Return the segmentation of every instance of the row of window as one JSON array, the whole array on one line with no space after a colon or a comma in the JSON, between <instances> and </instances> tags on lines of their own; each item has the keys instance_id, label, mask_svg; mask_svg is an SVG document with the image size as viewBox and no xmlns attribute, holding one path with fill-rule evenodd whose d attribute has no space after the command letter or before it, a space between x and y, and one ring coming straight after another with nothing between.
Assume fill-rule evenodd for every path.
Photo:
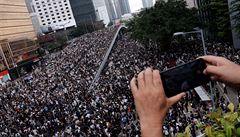
<instances>
[{"instance_id":1,"label":"row of window","mask_svg":"<svg viewBox=\"0 0 240 137\"><path fill-rule=\"evenodd\" d=\"M57 8L58 8L58 7L55 3L54 5L48 5L49 10L51 8L52 10L52 7ZM41 9L46 7L46 5L41 5L43 6L37 6L37 9ZM67 2L66 4L64 4L65 7L69 7L68 6ZM64 7L63 6L62 4L60 5L58 6L60 7Z\"/></svg>"},{"instance_id":2,"label":"row of window","mask_svg":"<svg viewBox=\"0 0 240 137\"><path fill-rule=\"evenodd\" d=\"M44 21L42 21L43 25L44 26L48 24L48 25L54 23L65 21L67 20L67 18L63 18L65 19L60 19L56 21L57 20L51 21L53 22L48 21L47 23ZM70 17L69 17L68 19L73 19Z\"/></svg>"},{"instance_id":3,"label":"row of window","mask_svg":"<svg viewBox=\"0 0 240 137\"><path fill-rule=\"evenodd\" d=\"M57 13L60 9L60 11L67 10L69 12L70 12L69 9L69 7L64 8L66 9L63 8L59 9L55 9L55 10ZM43 11L47 11L46 7L45 9L44 7ZM41 8L40 10L39 8L38 12L42 12ZM53 12L54 11L50 9L53 9L51 8L48 9L52 11L49 12Z\"/></svg>"},{"instance_id":4,"label":"row of window","mask_svg":"<svg viewBox=\"0 0 240 137\"><path fill-rule=\"evenodd\" d=\"M41 3L44 4L45 2L46 1L46 3L53 2L55 3L53 4L56 4L56 2L53 1L56 1L58 0L52 0L52 1L48 0L42 0ZM39 0L35 0L36 4L39 5L40 3L40 1ZM63 2L65 2L66 4L67 0L64 0ZM62 3L62 1L61 1L57 2L60 3Z\"/></svg>"},{"instance_id":5,"label":"row of window","mask_svg":"<svg viewBox=\"0 0 240 137\"><path fill-rule=\"evenodd\" d=\"M56 18L59 19L61 18L60 16L56 17L50 18L45 19L48 21L51 20L55 20ZM68 18L71 19L73 18L69 15ZM44 22L44 19L41 17L42 20L40 21ZM62 18L67 18L66 17L65 15L63 16L62 17Z\"/></svg>"},{"instance_id":6,"label":"row of window","mask_svg":"<svg viewBox=\"0 0 240 137\"><path fill-rule=\"evenodd\" d=\"M51 16L60 15L60 12L55 11L57 12L55 15L53 11L47 12L48 11L44 12L44 16L45 14L47 17L47 14L51 14ZM61 14L70 14L70 11L68 9L66 12L64 11L61 12ZM42 17L43 13L39 13L40 17L41 15Z\"/></svg>"}]
</instances>

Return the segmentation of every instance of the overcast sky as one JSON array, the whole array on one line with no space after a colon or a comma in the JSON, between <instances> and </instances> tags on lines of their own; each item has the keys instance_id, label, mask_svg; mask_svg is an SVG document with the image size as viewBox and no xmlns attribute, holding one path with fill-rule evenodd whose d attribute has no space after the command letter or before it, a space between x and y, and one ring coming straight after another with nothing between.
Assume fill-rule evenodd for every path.
<instances>
[{"instance_id":1,"label":"overcast sky","mask_svg":"<svg viewBox=\"0 0 240 137\"><path fill-rule=\"evenodd\" d=\"M129 4L130 6L131 12L135 12L143 7L142 0L129 0Z\"/></svg>"},{"instance_id":2,"label":"overcast sky","mask_svg":"<svg viewBox=\"0 0 240 137\"><path fill-rule=\"evenodd\" d=\"M135 12L140 9L143 8L142 0L129 0L129 4L130 6L131 12ZM154 5L156 1L157 0L153 0Z\"/></svg>"}]
</instances>

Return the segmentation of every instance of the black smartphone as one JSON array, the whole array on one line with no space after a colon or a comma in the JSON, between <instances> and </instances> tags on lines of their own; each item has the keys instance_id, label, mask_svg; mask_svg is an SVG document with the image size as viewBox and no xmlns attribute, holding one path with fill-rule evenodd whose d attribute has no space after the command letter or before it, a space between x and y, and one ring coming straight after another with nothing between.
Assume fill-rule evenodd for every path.
<instances>
[{"instance_id":1,"label":"black smartphone","mask_svg":"<svg viewBox=\"0 0 240 137\"><path fill-rule=\"evenodd\" d=\"M193 61L170 69L166 71L161 72L161 77L162 81L166 96L168 97L172 97L182 92L190 91L189 90L204 84L208 83L210 80L211 79L207 76L203 74L204 69L207 67L205 61L202 59L198 59Z\"/></svg>"}]
</instances>

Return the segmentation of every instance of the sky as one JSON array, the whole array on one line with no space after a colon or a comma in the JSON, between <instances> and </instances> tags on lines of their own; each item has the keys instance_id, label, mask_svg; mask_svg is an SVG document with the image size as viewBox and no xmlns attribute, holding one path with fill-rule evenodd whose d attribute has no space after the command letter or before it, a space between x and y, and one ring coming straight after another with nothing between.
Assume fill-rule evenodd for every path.
<instances>
[{"instance_id":1,"label":"sky","mask_svg":"<svg viewBox=\"0 0 240 137\"><path fill-rule=\"evenodd\" d=\"M130 6L131 12L135 12L140 9L143 8L142 0L129 0L129 4ZM154 5L156 1L157 0L153 0Z\"/></svg>"},{"instance_id":2,"label":"sky","mask_svg":"<svg viewBox=\"0 0 240 137\"><path fill-rule=\"evenodd\" d=\"M135 12L143 7L142 0L129 0L129 4L130 6L131 12Z\"/></svg>"}]
</instances>

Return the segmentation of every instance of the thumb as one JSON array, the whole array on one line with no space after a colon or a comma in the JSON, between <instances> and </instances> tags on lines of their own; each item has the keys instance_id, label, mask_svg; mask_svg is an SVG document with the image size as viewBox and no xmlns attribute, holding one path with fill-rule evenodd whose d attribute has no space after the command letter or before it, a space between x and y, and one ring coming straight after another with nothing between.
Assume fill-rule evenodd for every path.
<instances>
[{"instance_id":1,"label":"thumb","mask_svg":"<svg viewBox=\"0 0 240 137\"><path fill-rule=\"evenodd\" d=\"M181 93L168 99L168 101L169 107L173 105L178 102L181 98L185 96L187 94L184 92Z\"/></svg>"}]
</instances>

